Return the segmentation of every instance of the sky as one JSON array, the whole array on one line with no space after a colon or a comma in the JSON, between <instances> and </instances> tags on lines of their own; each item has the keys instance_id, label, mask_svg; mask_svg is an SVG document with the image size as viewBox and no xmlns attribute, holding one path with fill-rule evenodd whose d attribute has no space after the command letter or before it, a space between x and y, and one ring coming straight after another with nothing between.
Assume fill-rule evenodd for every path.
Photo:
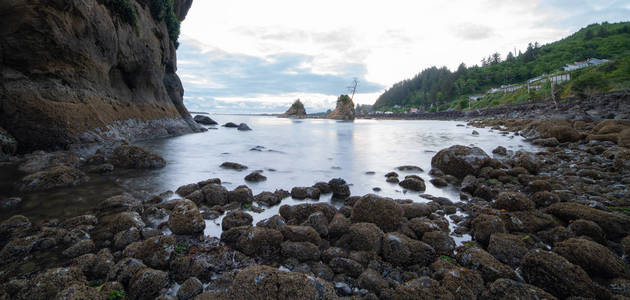
<instances>
[{"instance_id":1,"label":"sky","mask_svg":"<svg viewBox=\"0 0 630 300\"><path fill-rule=\"evenodd\" d=\"M504 58L509 51L524 50L529 42L549 43L567 36L591 23L629 21L630 1L542 0L460 0L442 1L402 0L375 1L333 0L305 1L272 0L260 1L239 0L221 1L195 0L182 25L178 52L178 72L185 90L184 101L189 110L216 113L275 113L285 111L295 99L301 99L309 113L334 109L337 95L349 93L347 88L355 77L360 81L354 103L372 104L382 92L395 83L408 78L431 66L445 66L453 70L462 62L469 66L479 64L481 58L498 51Z\"/></svg>"}]
</instances>

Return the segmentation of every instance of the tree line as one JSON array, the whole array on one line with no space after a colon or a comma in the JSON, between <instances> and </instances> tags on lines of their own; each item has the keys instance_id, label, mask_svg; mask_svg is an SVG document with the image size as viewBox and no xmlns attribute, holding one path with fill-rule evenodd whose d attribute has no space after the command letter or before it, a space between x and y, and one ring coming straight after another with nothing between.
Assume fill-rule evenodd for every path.
<instances>
[{"instance_id":1,"label":"tree line","mask_svg":"<svg viewBox=\"0 0 630 300\"><path fill-rule=\"evenodd\" d=\"M427 109L432 106L438 106L456 99L463 99L468 95L486 92L490 88L498 86L523 82L533 77L558 70L567 64L591 58L602 58L615 59L630 57L630 22L616 23L609 23L605 22L601 24L592 24L561 40L542 46L537 42L529 43L525 51L516 53L509 52L503 59L500 53L496 52L482 59L480 64L468 67L463 62L454 72L445 67L438 68L434 66L423 70L412 78L396 83L379 97L374 105L374 109L384 109L395 105L423 107Z\"/></svg>"}]
</instances>

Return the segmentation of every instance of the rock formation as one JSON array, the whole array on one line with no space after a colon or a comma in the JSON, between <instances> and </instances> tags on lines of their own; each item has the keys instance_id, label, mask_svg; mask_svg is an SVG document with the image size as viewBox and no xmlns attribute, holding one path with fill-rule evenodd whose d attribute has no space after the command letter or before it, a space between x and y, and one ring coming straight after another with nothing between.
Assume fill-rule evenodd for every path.
<instances>
[{"instance_id":1,"label":"rock formation","mask_svg":"<svg viewBox=\"0 0 630 300\"><path fill-rule=\"evenodd\" d=\"M279 116L279 117L288 118L305 118L306 116L306 111L303 104L300 100L301 99L297 99L285 113Z\"/></svg>"},{"instance_id":2,"label":"rock formation","mask_svg":"<svg viewBox=\"0 0 630 300\"><path fill-rule=\"evenodd\" d=\"M351 98L347 95L340 95L337 101L336 108L331 113L327 115L327 118L341 120L354 120L355 116L355 111L354 104Z\"/></svg>"},{"instance_id":3,"label":"rock formation","mask_svg":"<svg viewBox=\"0 0 630 300\"><path fill-rule=\"evenodd\" d=\"M193 121L183 103L183 89L179 78L176 74L176 43L173 39L173 26L167 26L184 19L192 0L174 0L171 17L155 16L155 5L162 2L139 0L110 1L86 0L49 1L37 0L17 0L0 2L0 10L3 16L0 20L0 125L18 140L19 151L24 152L36 149L66 149L75 146L121 138L131 140L199 131L201 127Z\"/></svg>"}]
</instances>

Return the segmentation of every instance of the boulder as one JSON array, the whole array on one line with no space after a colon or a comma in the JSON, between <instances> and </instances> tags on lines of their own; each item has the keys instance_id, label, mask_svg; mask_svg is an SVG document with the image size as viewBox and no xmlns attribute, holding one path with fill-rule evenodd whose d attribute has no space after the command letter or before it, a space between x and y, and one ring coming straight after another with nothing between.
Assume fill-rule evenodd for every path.
<instances>
[{"instance_id":1,"label":"boulder","mask_svg":"<svg viewBox=\"0 0 630 300\"><path fill-rule=\"evenodd\" d=\"M389 287L389 283L376 271L374 269L368 268L360 275L357 281L358 287L379 294L384 290Z\"/></svg>"},{"instance_id":2,"label":"boulder","mask_svg":"<svg viewBox=\"0 0 630 300\"><path fill-rule=\"evenodd\" d=\"M249 182L259 182L264 181L268 178L260 173L262 172L259 172L255 171L247 175L244 179Z\"/></svg>"},{"instance_id":3,"label":"boulder","mask_svg":"<svg viewBox=\"0 0 630 300\"><path fill-rule=\"evenodd\" d=\"M247 169L248 167L244 165L238 163L232 162L225 162L220 165L221 168L230 169L232 169L237 171L241 171Z\"/></svg>"},{"instance_id":4,"label":"boulder","mask_svg":"<svg viewBox=\"0 0 630 300\"><path fill-rule=\"evenodd\" d=\"M137 272L130 280L128 291L130 299L154 299L161 294L162 290L168 286L169 280L168 272L146 268Z\"/></svg>"},{"instance_id":5,"label":"boulder","mask_svg":"<svg viewBox=\"0 0 630 300\"><path fill-rule=\"evenodd\" d=\"M185 185L179 187L176 191L177 194L183 197L185 197L190 194L200 189L199 185L197 183L194 183Z\"/></svg>"},{"instance_id":6,"label":"boulder","mask_svg":"<svg viewBox=\"0 0 630 300\"><path fill-rule=\"evenodd\" d=\"M458 263L467 268L477 270L481 272L484 281L488 282L492 282L500 278L516 278L516 274L513 269L499 261L489 253L480 248L472 247L468 247L457 253L456 258Z\"/></svg>"},{"instance_id":7,"label":"boulder","mask_svg":"<svg viewBox=\"0 0 630 300\"><path fill-rule=\"evenodd\" d=\"M263 204L267 206L273 206L279 204L281 201L280 197L274 193L265 191L254 196L255 201L260 204Z\"/></svg>"},{"instance_id":8,"label":"boulder","mask_svg":"<svg viewBox=\"0 0 630 300\"><path fill-rule=\"evenodd\" d=\"M143 241L139 246L133 257L139 259L149 267L160 269L167 269L172 255L174 253L176 241L174 236L170 235L166 236L157 236L149 238Z\"/></svg>"},{"instance_id":9,"label":"boulder","mask_svg":"<svg viewBox=\"0 0 630 300\"><path fill-rule=\"evenodd\" d=\"M127 285L132 277L139 271L147 268L142 261L138 260L138 259L126 257L117 262L109 271L107 275L107 281L116 281L122 283L123 285Z\"/></svg>"},{"instance_id":10,"label":"boulder","mask_svg":"<svg viewBox=\"0 0 630 300\"><path fill-rule=\"evenodd\" d=\"M527 211L523 211L509 212L501 214L503 220L507 231L513 232L536 233L540 231L549 229L557 225L553 217L550 215L537 210L531 210Z\"/></svg>"},{"instance_id":11,"label":"boulder","mask_svg":"<svg viewBox=\"0 0 630 300\"><path fill-rule=\"evenodd\" d=\"M431 164L433 168L439 169L445 173L461 179L470 174L476 175L483 166L490 162L490 158L482 149L475 147L471 148L466 146L456 145L439 151L432 159Z\"/></svg>"},{"instance_id":12,"label":"boulder","mask_svg":"<svg viewBox=\"0 0 630 300\"><path fill-rule=\"evenodd\" d=\"M189 235L200 233L204 231L206 225L202 216L194 202L186 199L177 202L177 203L169 215L168 224L169 227L174 234Z\"/></svg>"},{"instance_id":13,"label":"boulder","mask_svg":"<svg viewBox=\"0 0 630 300\"><path fill-rule=\"evenodd\" d=\"M242 131L251 131L252 129L245 123L240 123L237 128L237 130Z\"/></svg>"},{"instance_id":14,"label":"boulder","mask_svg":"<svg viewBox=\"0 0 630 300\"><path fill-rule=\"evenodd\" d=\"M573 220L583 219L595 222L605 231L606 235L609 239L620 239L630 234L630 217L623 215L604 211L577 203L568 202L554 203L545 210L549 213L566 222Z\"/></svg>"},{"instance_id":15,"label":"boulder","mask_svg":"<svg viewBox=\"0 0 630 300\"><path fill-rule=\"evenodd\" d=\"M322 194L327 194L332 192L331 186L326 182L318 182L314 184L313 187L319 189Z\"/></svg>"},{"instance_id":16,"label":"boulder","mask_svg":"<svg viewBox=\"0 0 630 300\"><path fill-rule=\"evenodd\" d=\"M227 204L228 202L229 191L224 187L218 184L208 184L203 186L202 190L204 201L207 205L212 206L218 205L221 206Z\"/></svg>"},{"instance_id":17,"label":"boulder","mask_svg":"<svg viewBox=\"0 0 630 300\"><path fill-rule=\"evenodd\" d=\"M207 125L217 125L218 123L209 117L204 115L197 115L192 119L196 122L200 124Z\"/></svg>"},{"instance_id":18,"label":"boulder","mask_svg":"<svg viewBox=\"0 0 630 300\"><path fill-rule=\"evenodd\" d=\"M228 201L231 202L237 202L241 204L252 204L254 200L253 194L251 189L247 186L241 185L236 188L228 193Z\"/></svg>"},{"instance_id":19,"label":"boulder","mask_svg":"<svg viewBox=\"0 0 630 300\"><path fill-rule=\"evenodd\" d=\"M328 229L328 233L329 237L334 238L332 239L340 237L348 232L351 225L351 224L350 220L340 213L336 213L335 215L329 224Z\"/></svg>"},{"instance_id":20,"label":"boulder","mask_svg":"<svg viewBox=\"0 0 630 300\"><path fill-rule=\"evenodd\" d=\"M160 156L156 154L138 146L128 145L121 145L114 149L111 160L113 165L118 168L135 169L151 169L162 168L166 165L166 161Z\"/></svg>"},{"instance_id":21,"label":"boulder","mask_svg":"<svg viewBox=\"0 0 630 300\"><path fill-rule=\"evenodd\" d=\"M546 147L555 147L559 145L560 144L557 138L553 137L551 138L546 138L536 139L532 141L532 144L541 146Z\"/></svg>"},{"instance_id":22,"label":"boulder","mask_svg":"<svg viewBox=\"0 0 630 300\"><path fill-rule=\"evenodd\" d=\"M255 255L263 257L276 257L280 254L281 246L283 239L283 234L279 231L274 229L261 227L244 226L242 227L236 227L222 233L221 236L221 240L235 249L240 251L249 256ZM320 237L315 233L318 239Z\"/></svg>"},{"instance_id":23,"label":"boulder","mask_svg":"<svg viewBox=\"0 0 630 300\"><path fill-rule=\"evenodd\" d=\"M450 237L448 233L443 231L430 231L432 232L427 232L422 235L422 241L427 244L434 248L438 255L452 255L456 245L454 240Z\"/></svg>"},{"instance_id":24,"label":"boulder","mask_svg":"<svg viewBox=\"0 0 630 300\"><path fill-rule=\"evenodd\" d=\"M318 246L321 240L319 233L312 227L310 226L287 225L280 228L280 232L281 232L284 240L296 242L310 242Z\"/></svg>"},{"instance_id":25,"label":"boulder","mask_svg":"<svg viewBox=\"0 0 630 300\"><path fill-rule=\"evenodd\" d=\"M529 199L524 195L520 193L516 192L502 192L498 194L497 198L493 204L493 207L497 209L503 209L509 211L516 211L531 210L535 208L534 202Z\"/></svg>"},{"instance_id":26,"label":"boulder","mask_svg":"<svg viewBox=\"0 0 630 300\"><path fill-rule=\"evenodd\" d=\"M25 299L55 299L57 294L73 284L84 282L86 279L80 270L75 267L71 267L67 268L55 268L46 270L39 274L31 280L30 280L28 288L22 298Z\"/></svg>"},{"instance_id":27,"label":"boulder","mask_svg":"<svg viewBox=\"0 0 630 300\"><path fill-rule=\"evenodd\" d=\"M69 166L61 165L63 166L55 166L23 177L17 184L20 191L27 192L48 190L54 188L75 186L85 182L90 178L86 174L79 170Z\"/></svg>"},{"instance_id":28,"label":"boulder","mask_svg":"<svg viewBox=\"0 0 630 300\"><path fill-rule=\"evenodd\" d=\"M309 226L315 229L320 235L320 236L324 237L328 236L329 230L328 232L328 227L329 223L327 218L324 213L320 212L313 212L302 224L302 225Z\"/></svg>"},{"instance_id":29,"label":"boulder","mask_svg":"<svg viewBox=\"0 0 630 300\"><path fill-rule=\"evenodd\" d=\"M299 199L300 200L308 198L315 199L319 199L320 195L320 193L319 189L312 187L293 187L291 190L291 197L295 199Z\"/></svg>"},{"instance_id":30,"label":"boulder","mask_svg":"<svg viewBox=\"0 0 630 300\"><path fill-rule=\"evenodd\" d=\"M113 196L105 199L98 204L98 211L101 215L106 214L113 214L113 213L129 211L142 212L142 202L129 194L125 193L124 194Z\"/></svg>"},{"instance_id":31,"label":"boulder","mask_svg":"<svg viewBox=\"0 0 630 300\"><path fill-rule=\"evenodd\" d=\"M316 212L322 212L330 222L332 220L333 216L337 213L337 209L333 206L327 203L303 203L305 204L293 205L282 205L279 210L280 215L290 224L300 224L304 222L310 215Z\"/></svg>"},{"instance_id":32,"label":"boulder","mask_svg":"<svg viewBox=\"0 0 630 300\"><path fill-rule=\"evenodd\" d=\"M69 258L73 258L82 255L93 252L95 250L95 246L94 242L90 239L85 239L79 241L62 252L63 255Z\"/></svg>"},{"instance_id":33,"label":"boulder","mask_svg":"<svg viewBox=\"0 0 630 300\"><path fill-rule=\"evenodd\" d=\"M488 291L483 295L482 299L497 300L514 300L527 299L556 300L557 298L543 290L535 286L510 279L505 278L501 278L490 284Z\"/></svg>"},{"instance_id":34,"label":"boulder","mask_svg":"<svg viewBox=\"0 0 630 300\"><path fill-rule=\"evenodd\" d=\"M586 220L581 219L573 221L569 224L567 228L577 236L585 236L590 238L594 241L601 244L605 245L606 241L605 234L602 228L594 222Z\"/></svg>"},{"instance_id":35,"label":"boulder","mask_svg":"<svg viewBox=\"0 0 630 300\"><path fill-rule=\"evenodd\" d=\"M404 180L400 181L399 184L403 188L415 191L424 191L426 190L426 186L424 181L421 177L414 175L407 175Z\"/></svg>"},{"instance_id":36,"label":"boulder","mask_svg":"<svg viewBox=\"0 0 630 300\"><path fill-rule=\"evenodd\" d=\"M288 258L294 258L300 261L319 261L320 257L320 252L318 246L309 242L296 242L286 241L281 244L281 253L283 257Z\"/></svg>"},{"instance_id":37,"label":"boulder","mask_svg":"<svg viewBox=\"0 0 630 300\"><path fill-rule=\"evenodd\" d=\"M527 246L523 240L524 237L505 233L495 233L490 236L490 238L487 250L491 254L497 259L503 263L513 266L518 266L521 260L528 251Z\"/></svg>"},{"instance_id":38,"label":"boulder","mask_svg":"<svg viewBox=\"0 0 630 300\"><path fill-rule=\"evenodd\" d=\"M547 191L540 191L533 194L530 199L534 202L537 208L542 208L550 206L550 205L555 203L560 202L560 200L559 196L554 193Z\"/></svg>"},{"instance_id":39,"label":"boulder","mask_svg":"<svg viewBox=\"0 0 630 300\"><path fill-rule=\"evenodd\" d=\"M523 258L521 264L521 273L524 279L529 283L539 287L557 297L563 299L571 296L597 298L605 298L597 288L592 280L582 268L571 263L561 256L552 252L545 251L538 249L532 249Z\"/></svg>"},{"instance_id":40,"label":"boulder","mask_svg":"<svg viewBox=\"0 0 630 300\"><path fill-rule=\"evenodd\" d=\"M436 254L435 250L430 246L423 242L412 239L400 233L394 232L385 234L382 240L382 256L384 260L398 266L418 265L425 266L434 261Z\"/></svg>"},{"instance_id":41,"label":"boulder","mask_svg":"<svg viewBox=\"0 0 630 300\"><path fill-rule=\"evenodd\" d=\"M236 124L232 122L228 122L226 123L222 126L229 128L238 128L239 125Z\"/></svg>"},{"instance_id":42,"label":"boulder","mask_svg":"<svg viewBox=\"0 0 630 300\"><path fill-rule=\"evenodd\" d=\"M354 260L349 258L339 257L335 257L330 260L329 265L332 270L336 273L341 274L345 274L354 278L356 278L360 276L364 270L364 267L358 262Z\"/></svg>"},{"instance_id":43,"label":"boulder","mask_svg":"<svg viewBox=\"0 0 630 300\"><path fill-rule=\"evenodd\" d=\"M404 213L404 217L408 219L411 219L419 217L428 217L433 211L433 209L428 205L424 203L412 202L413 203L408 203L400 204L400 205L403 209Z\"/></svg>"},{"instance_id":44,"label":"boulder","mask_svg":"<svg viewBox=\"0 0 630 300\"><path fill-rule=\"evenodd\" d=\"M227 214L222 220L222 231L226 231L232 228L242 226L252 225L253 217L249 214L243 211L239 210L235 210Z\"/></svg>"},{"instance_id":45,"label":"boulder","mask_svg":"<svg viewBox=\"0 0 630 300\"><path fill-rule=\"evenodd\" d=\"M349 187L345 181L346 180L344 180L340 178L331 179L328 183L333 194L333 198L337 198L344 199L350 196L350 191Z\"/></svg>"},{"instance_id":46,"label":"boulder","mask_svg":"<svg viewBox=\"0 0 630 300\"><path fill-rule=\"evenodd\" d=\"M329 283L317 278L307 276L303 274L294 272L287 272L267 266L251 266L244 269L236 275L223 299L232 300L255 299L274 299L281 300L304 299L337 299L333 286Z\"/></svg>"},{"instance_id":47,"label":"boulder","mask_svg":"<svg viewBox=\"0 0 630 300\"><path fill-rule=\"evenodd\" d=\"M539 121L539 123L536 127L536 129L542 138L556 138L560 142L574 142L579 140L582 136L578 131L570 127L568 123L559 122L554 120L550 120L546 121Z\"/></svg>"},{"instance_id":48,"label":"boulder","mask_svg":"<svg viewBox=\"0 0 630 300\"><path fill-rule=\"evenodd\" d=\"M504 221L499 217L494 215L490 215L482 214L473 219L471 223L473 231L473 238L477 241L484 245L487 245L490 239L490 236L495 233L505 233L507 232Z\"/></svg>"},{"instance_id":49,"label":"boulder","mask_svg":"<svg viewBox=\"0 0 630 300\"><path fill-rule=\"evenodd\" d=\"M622 260L610 250L604 246L595 242L579 238L572 238L556 244L553 251L567 259L570 262L581 267L593 277L608 278L612 278L623 277L628 278L629 270Z\"/></svg>"},{"instance_id":50,"label":"boulder","mask_svg":"<svg viewBox=\"0 0 630 300\"><path fill-rule=\"evenodd\" d=\"M397 286L391 298L397 300L431 300L435 299L444 300L452 300L456 299L453 294L441 286L439 282L428 277L424 276L406 282Z\"/></svg>"},{"instance_id":51,"label":"boulder","mask_svg":"<svg viewBox=\"0 0 630 300\"><path fill-rule=\"evenodd\" d=\"M381 248L381 244L383 236L383 232L375 224L371 223L356 223L349 226L348 237L349 241L348 242L352 250L363 251L372 251L376 253L380 253Z\"/></svg>"},{"instance_id":52,"label":"boulder","mask_svg":"<svg viewBox=\"0 0 630 300\"><path fill-rule=\"evenodd\" d=\"M404 210L398 203L393 200L385 198L372 194L368 194L360 198L354 205L352 210L351 219L353 223L363 222L375 224L385 232L395 231L399 227L403 220Z\"/></svg>"},{"instance_id":53,"label":"boulder","mask_svg":"<svg viewBox=\"0 0 630 300\"><path fill-rule=\"evenodd\" d=\"M184 281L177 292L177 300L184 300L193 299L197 295L202 293L204 288L202 283L197 277L191 277Z\"/></svg>"}]
</instances>

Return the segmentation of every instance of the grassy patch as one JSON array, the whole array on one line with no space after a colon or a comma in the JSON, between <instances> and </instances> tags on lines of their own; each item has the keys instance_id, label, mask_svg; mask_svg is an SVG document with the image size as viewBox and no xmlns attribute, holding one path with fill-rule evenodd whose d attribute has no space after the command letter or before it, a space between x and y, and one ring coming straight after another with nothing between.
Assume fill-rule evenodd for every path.
<instances>
[{"instance_id":1,"label":"grassy patch","mask_svg":"<svg viewBox=\"0 0 630 300\"><path fill-rule=\"evenodd\" d=\"M626 214L630 215L630 207L624 207L612 206L607 207L613 211L617 211Z\"/></svg>"},{"instance_id":2,"label":"grassy patch","mask_svg":"<svg viewBox=\"0 0 630 300\"><path fill-rule=\"evenodd\" d=\"M187 242L183 242L185 243L179 243L175 248L175 252L179 254L182 254L186 252L190 246Z\"/></svg>"},{"instance_id":3,"label":"grassy patch","mask_svg":"<svg viewBox=\"0 0 630 300\"><path fill-rule=\"evenodd\" d=\"M127 296L126 295L125 291L121 290L111 290L107 297L107 300L116 300L123 299Z\"/></svg>"},{"instance_id":4,"label":"grassy patch","mask_svg":"<svg viewBox=\"0 0 630 300\"><path fill-rule=\"evenodd\" d=\"M441 259L453 265L457 265L457 261L453 258L449 256L445 255L440 255L440 259Z\"/></svg>"}]
</instances>

